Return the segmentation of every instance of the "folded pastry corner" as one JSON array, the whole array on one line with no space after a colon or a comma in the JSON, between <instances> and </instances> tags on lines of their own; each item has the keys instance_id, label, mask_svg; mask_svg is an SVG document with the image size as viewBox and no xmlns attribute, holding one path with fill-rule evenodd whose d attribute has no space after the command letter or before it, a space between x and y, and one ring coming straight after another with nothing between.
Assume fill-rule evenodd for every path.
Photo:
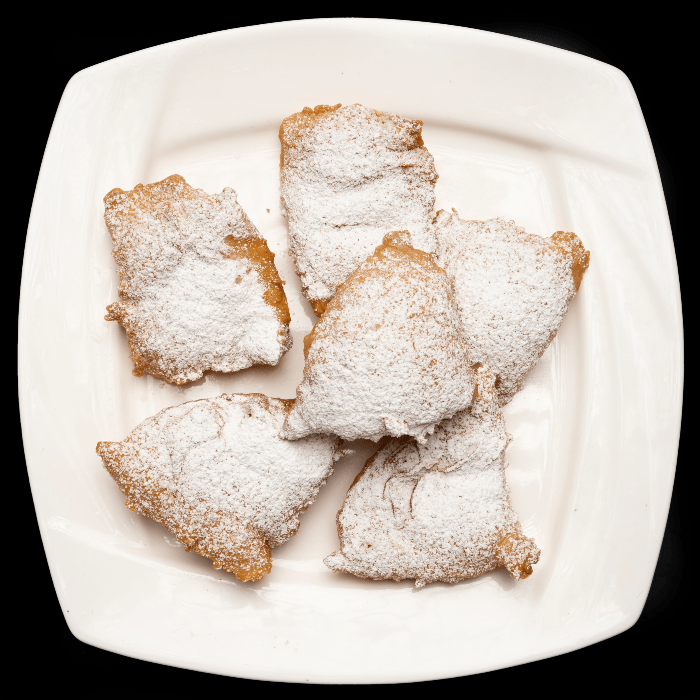
<instances>
[{"instance_id":1,"label":"folded pastry corner","mask_svg":"<svg viewBox=\"0 0 700 700\"><path fill-rule=\"evenodd\" d=\"M437 241L438 262L446 271L454 286L455 298L472 361L481 362L490 367L496 376L499 399L502 405L508 403L521 386L525 375L538 361L555 336L589 265L590 254L575 233L558 232L547 238L528 233L512 221L496 218L485 221L465 221L460 219L456 211L449 212L442 210L436 215L433 227Z\"/></svg>"},{"instance_id":2,"label":"folded pastry corner","mask_svg":"<svg viewBox=\"0 0 700 700\"><path fill-rule=\"evenodd\" d=\"M299 516L315 499L320 488L332 472L334 462L341 456L340 441L330 436L318 435L293 442L280 439L279 435L290 401L253 394L224 395L216 398L193 401L165 409L143 422L122 442L99 442L96 449L106 468L124 494L129 508L154 520L171 531L185 547L211 559L216 568L223 568L244 581L256 581L271 570L271 548L283 543L295 534L299 526Z\"/></svg>"}]
</instances>

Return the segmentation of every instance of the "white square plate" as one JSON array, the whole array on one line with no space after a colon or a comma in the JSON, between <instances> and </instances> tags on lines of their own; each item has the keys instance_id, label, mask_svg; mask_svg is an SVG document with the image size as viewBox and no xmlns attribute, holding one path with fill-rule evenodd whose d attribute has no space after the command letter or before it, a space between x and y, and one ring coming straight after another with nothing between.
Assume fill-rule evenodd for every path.
<instances>
[{"instance_id":1,"label":"white square plate","mask_svg":"<svg viewBox=\"0 0 700 700\"><path fill-rule=\"evenodd\" d=\"M569 52L499 35L451 27L394 21L333 19L274 24L228 31L149 49L78 72L65 90L45 152L27 237L21 293L19 389L25 450L38 520L57 593L72 633L87 643L134 657L197 670L257 679L323 682L391 682L445 678L495 669L560 654L617 634L636 622L650 585L665 525L673 481L680 422L682 378L682 318L674 250L658 171L642 114L628 79L615 68ZM373 447L360 442L357 455L344 459L303 520L299 534L274 552L274 572L258 583L242 583L180 547L167 531L124 508L122 496L93 451L98 440L120 440L143 419L168 405L227 392L258 392L293 398L303 364L301 341L314 321L286 251L286 227L279 204L277 132L282 119L304 106L358 102L424 121L424 143L436 157L438 208L455 207L465 219L504 216L543 236L558 230L576 230L591 253L591 266L557 338L507 410L509 485L526 534L534 536L544 552L533 576L516 584L501 570L456 585L434 584L417 591L410 582L370 582L326 571L321 559L336 549L335 515L353 478ZM291 306L295 346L277 368L251 369L230 376L214 374L184 388L133 375L122 327L103 320L106 305L117 298L117 281L101 198L111 189L156 181L175 172L209 193L230 185L276 254Z\"/></svg>"}]
</instances>

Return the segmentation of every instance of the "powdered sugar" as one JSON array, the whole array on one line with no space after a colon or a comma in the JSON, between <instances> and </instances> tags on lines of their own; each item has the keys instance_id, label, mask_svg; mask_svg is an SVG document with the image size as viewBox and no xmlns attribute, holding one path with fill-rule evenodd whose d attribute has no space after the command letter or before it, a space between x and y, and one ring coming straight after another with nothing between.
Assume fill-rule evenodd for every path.
<instances>
[{"instance_id":1,"label":"powdered sugar","mask_svg":"<svg viewBox=\"0 0 700 700\"><path fill-rule=\"evenodd\" d=\"M289 221L290 247L305 294L311 300L325 302L331 299L337 286L380 244L385 234L394 230L409 230L416 247L429 252L434 251L434 241L428 229L435 199L434 186L437 176L430 153L423 146L421 135L422 122L410 120L357 105L332 107L321 106L298 113L284 120L280 130L282 146L281 173L281 190ZM314 307L320 315L323 309L322 304Z\"/></svg>"},{"instance_id":2,"label":"powdered sugar","mask_svg":"<svg viewBox=\"0 0 700 700\"><path fill-rule=\"evenodd\" d=\"M286 298L266 244L237 202L236 193L228 187L218 196L190 188L180 176L173 176L161 182L141 187L127 193L115 189L105 197L105 218L114 242L114 255L121 278L120 301L109 306L107 320L119 320L127 330L137 377L144 372L180 384L197 379L207 370L231 372L256 364L275 364L291 345Z\"/></svg>"},{"instance_id":3,"label":"powdered sugar","mask_svg":"<svg viewBox=\"0 0 700 700\"><path fill-rule=\"evenodd\" d=\"M497 401L493 375L483 367L476 370L477 380L476 398L471 408L444 422L421 444L406 438L388 441L369 462L350 490L337 520L342 549L324 560L329 568L375 579L415 579L418 586L437 580L451 582L475 576L504 565L515 578L527 577L539 556L539 550L532 540L522 536L517 517L510 504L505 479L504 453L509 439Z\"/></svg>"},{"instance_id":4,"label":"powdered sugar","mask_svg":"<svg viewBox=\"0 0 700 700\"><path fill-rule=\"evenodd\" d=\"M588 265L589 255L575 234L559 232L548 239L526 233L524 229L501 218L484 221L462 221L456 213L440 211L433 226L437 239L438 262L446 271L454 285L455 297L472 361L485 363L498 377L498 393L502 404L506 404L520 388L525 373L534 366L555 335Z\"/></svg>"},{"instance_id":5,"label":"powdered sugar","mask_svg":"<svg viewBox=\"0 0 700 700\"><path fill-rule=\"evenodd\" d=\"M406 244L410 238L407 233L387 235L385 242L343 283L305 343L307 354L303 380L297 391L297 398L285 424L283 436L292 440L318 432L332 433L349 440L360 438L378 439L385 435L412 435L421 439L433 430L436 423L470 405L473 387L468 354L446 274L433 261L431 256Z\"/></svg>"},{"instance_id":6,"label":"powdered sugar","mask_svg":"<svg viewBox=\"0 0 700 700\"><path fill-rule=\"evenodd\" d=\"M299 514L312 503L339 455L337 439L319 435L292 442L278 438L289 402L256 394L244 395L238 394L190 402L166 409L143 422L123 442L98 444L98 451L107 468L128 497L126 505L157 520L173 531L181 541L243 578L258 578L269 569L269 548L283 543L295 533L299 525Z\"/></svg>"}]
</instances>

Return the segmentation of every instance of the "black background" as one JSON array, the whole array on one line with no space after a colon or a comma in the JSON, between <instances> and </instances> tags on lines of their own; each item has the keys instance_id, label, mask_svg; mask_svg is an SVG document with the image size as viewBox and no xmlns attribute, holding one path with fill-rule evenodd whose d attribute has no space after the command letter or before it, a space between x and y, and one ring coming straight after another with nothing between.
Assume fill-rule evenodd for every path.
<instances>
[{"instance_id":1,"label":"black background","mask_svg":"<svg viewBox=\"0 0 700 700\"><path fill-rule=\"evenodd\" d=\"M685 67L688 37L671 11L633 18L589 11L589 15L577 17L568 12L500 12L469 11L461 15L397 16L376 11L366 16L392 17L472 27L533 40L593 57L623 70L635 88L650 132L660 170L676 248L682 291L686 292L690 251L685 243L689 188L685 174L691 154L687 135L693 113L688 85L696 80ZM10 269L15 276L12 293L18 297L21 255L34 189L50 128L64 87L74 73L91 65L151 46L223 29L305 17L279 15L241 19L221 5L186 12L180 24L173 24L172 15L152 20L134 6L120 5L99 21L68 10L60 17L42 17L17 60L6 68L6 86L10 96L6 116L16 109L8 134L7 152L12 159L12 172L21 172L10 191L20 199L16 236L5 237L17 249ZM537 689L546 692L630 687L641 679L645 684L683 675L684 631L694 608L687 602L689 546L683 544L690 527L687 428L682 432L674 494L659 560L648 599L638 624L619 636L566 655L518 667L404 689L438 692L476 692ZM28 482L20 460L18 471L20 500L13 501L30 536L21 546L23 558L5 564L13 570L12 615L18 616L12 654L17 659L16 674L27 664L38 671L35 660L62 685L70 678L73 691L106 689L126 692L159 690L177 695L216 690L245 694L286 689L266 683L220 677L147 663L113 654L81 643L68 631L54 591L35 519ZM198 14L218 17L208 23L196 19ZM549 686L551 679L566 685Z\"/></svg>"}]
</instances>

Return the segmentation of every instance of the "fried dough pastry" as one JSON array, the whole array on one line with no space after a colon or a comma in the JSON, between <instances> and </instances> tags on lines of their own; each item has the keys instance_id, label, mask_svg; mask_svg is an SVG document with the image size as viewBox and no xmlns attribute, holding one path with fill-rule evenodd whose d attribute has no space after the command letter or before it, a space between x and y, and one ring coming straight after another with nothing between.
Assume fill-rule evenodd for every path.
<instances>
[{"instance_id":1,"label":"fried dough pastry","mask_svg":"<svg viewBox=\"0 0 700 700\"><path fill-rule=\"evenodd\" d=\"M494 387L496 377L484 367L478 367L475 400L469 409L444 422L421 444L410 438L386 439L352 484L337 520L341 549L324 560L331 569L370 579L415 579L418 588L432 581L454 582L474 576L504 566L515 579L527 578L541 552L532 539L525 537L509 500L505 476L505 450L509 440Z\"/></svg>"},{"instance_id":2,"label":"fried dough pastry","mask_svg":"<svg viewBox=\"0 0 700 700\"><path fill-rule=\"evenodd\" d=\"M497 392L502 405L508 403L521 386L524 376L537 362L557 333L571 300L578 290L589 263L590 254L575 233L557 232L548 238L526 233L523 228L501 218L484 221L462 221L455 210L451 213L443 210L437 213L434 225L437 241L438 262L446 271L454 286L454 293L472 360L490 367L497 377Z\"/></svg>"},{"instance_id":3,"label":"fried dough pastry","mask_svg":"<svg viewBox=\"0 0 700 700\"><path fill-rule=\"evenodd\" d=\"M143 422L122 442L98 442L97 449L105 467L126 496L126 504L130 509L149 517L170 530L185 547L211 559L217 569L223 568L244 581L258 580L271 570L271 548L283 543L295 534L299 526L299 514L310 505L332 471L334 461L341 455L336 438L318 435L294 442L278 438L289 402L256 394L223 395L217 398L193 401L165 409Z\"/></svg>"},{"instance_id":4,"label":"fried dough pastry","mask_svg":"<svg viewBox=\"0 0 700 700\"><path fill-rule=\"evenodd\" d=\"M294 440L310 434L328 432L349 440L360 438L377 440L386 435L410 435L422 440L438 422L467 407L472 399L473 382L466 345L447 276L434 262L432 255L412 248L408 232L395 232L386 236L382 245L342 284L304 344L306 361L303 378L284 426L283 437Z\"/></svg>"},{"instance_id":5,"label":"fried dough pastry","mask_svg":"<svg viewBox=\"0 0 700 700\"><path fill-rule=\"evenodd\" d=\"M434 251L434 241L429 226L435 199L434 188L437 177L432 156L424 146L421 134L422 122L356 105L338 106L319 105L313 109L308 108L285 119L280 127L281 155L281 192L289 223L290 251L301 279L303 292L319 317L338 287L378 246L386 233L396 230L409 230L415 247L428 252Z\"/></svg>"},{"instance_id":6,"label":"fried dough pastry","mask_svg":"<svg viewBox=\"0 0 700 700\"><path fill-rule=\"evenodd\" d=\"M236 193L230 188L215 196L191 187L177 174L148 185L137 185L133 191L112 190L105 198L105 220L114 244L113 253L120 277L119 301L110 305L106 319L119 321L126 330L136 377L146 373L181 385L197 379L206 371L234 372L258 364L275 365L291 346L287 300L270 249L238 203Z\"/></svg>"}]
</instances>

